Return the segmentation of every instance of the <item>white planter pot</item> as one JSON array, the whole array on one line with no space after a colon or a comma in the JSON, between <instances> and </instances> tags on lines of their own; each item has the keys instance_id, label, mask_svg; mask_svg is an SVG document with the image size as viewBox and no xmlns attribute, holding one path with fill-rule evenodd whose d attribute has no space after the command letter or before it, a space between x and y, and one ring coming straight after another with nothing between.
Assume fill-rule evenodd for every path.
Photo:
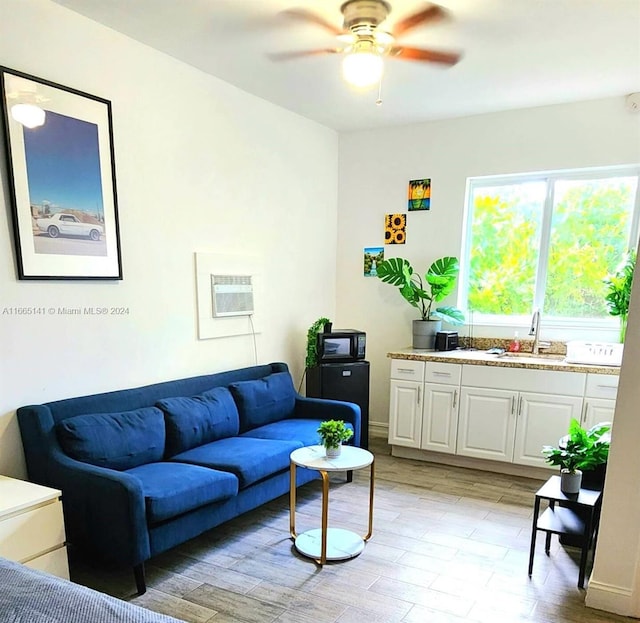
<instances>
[{"instance_id":1,"label":"white planter pot","mask_svg":"<svg viewBox=\"0 0 640 623\"><path fill-rule=\"evenodd\" d=\"M329 458L335 458L341 455L341 445L337 446L339 447L333 448L326 447L326 457Z\"/></svg>"},{"instance_id":2,"label":"white planter pot","mask_svg":"<svg viewBox=\"0 0 640 623\"><path fill-rule=\"evenodd\" d=\"M582 473L579 469L572 473L563 469L561 472L561 481L560 488L563 493L568 494L577 494L580 490L582 478Z\"/></svg>"},{"instance_id":3,"label":"white planter pot","mask_svg":"<svg viewBox=\"0 0 640 623\"><path fill-rule=\"evenodd\" d=\"M436 333L441 330L442 324L442 320L413 320L413 349L422 349L435 350L435 343Z\"/></svg>"}]
</instances>

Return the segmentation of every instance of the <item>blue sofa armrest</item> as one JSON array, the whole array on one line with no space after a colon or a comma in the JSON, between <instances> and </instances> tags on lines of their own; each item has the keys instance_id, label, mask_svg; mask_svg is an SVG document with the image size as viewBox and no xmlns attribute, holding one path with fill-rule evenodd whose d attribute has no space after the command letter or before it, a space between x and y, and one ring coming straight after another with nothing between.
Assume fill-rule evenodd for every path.
<instances>
[{"instance_id":1,"label":"blue sofa armrest","mask_svg":"<svg viewBox=\"0 0 640 623\"><path fill-rule=\"evenodd\" d=\"M57 441L53 416L46 406L38 405L18 409L18 417L25 453L29 458L29 477L32 481L61 490L67 537L70 543L77 543L97 553L105 559L134 566L150 557L150 545L146 517L145 502L141 482L135 476L115 470L100 467L78 461L65 454Z\"/></svg>"},{"instance_id":2,"label":"blue sofa armrest","mask_svg":"<svg viewBox=\"0 0 640 623\"><path fill-rule=\"evenodd\" d=\"M295 403L294 418L305 418L325 420L331 419L342 420L346 422L351 423L354 429L353 445L360 446L361 432L361 410L359 405L350 402L317 398L311 398L298 396Z\"/></svg>"},{"instance_id":3,"label":"blue sofa armrest","mask_svg":"<svg viewBox=\"0 0 640 623\"><path fill-rule=\"evenodd\" d=\"M54 470L58 488L62 489L62 500L69 541L73 543L75 538L79 539L87 549L95 551L104 559L134 566L150 558L150 544L146 516L145 502L141 481L133 475L76 461L63 455Z\"/></svg>"}]
</instances>

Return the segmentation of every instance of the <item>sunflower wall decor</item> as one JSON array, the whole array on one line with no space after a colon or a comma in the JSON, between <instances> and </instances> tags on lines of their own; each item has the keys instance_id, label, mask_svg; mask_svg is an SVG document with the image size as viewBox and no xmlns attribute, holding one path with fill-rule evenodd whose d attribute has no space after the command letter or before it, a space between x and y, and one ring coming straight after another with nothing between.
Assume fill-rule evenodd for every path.
<instances>
[{"instance_id":1,"label":"sunflower wall decor","mask_svg":"<svg viewBox=\"0 0 640 623\"><path fill-rule=\"evenodd\" d=\"M406 214L390 214L385 216L385 244L405 244L406 240Z\"/></svg>"},{"instance_id":2,"label":"sunflower wall decor","mask_svg":"<svg viewBox=\"0 0 640 623\"><path fill-rule=\"evenodd\" d=\"M431 180L429 179L421 179L419 180L413 180L409 182L408 191L408 211L430 210Z\"/></svg>"}]
</instances>

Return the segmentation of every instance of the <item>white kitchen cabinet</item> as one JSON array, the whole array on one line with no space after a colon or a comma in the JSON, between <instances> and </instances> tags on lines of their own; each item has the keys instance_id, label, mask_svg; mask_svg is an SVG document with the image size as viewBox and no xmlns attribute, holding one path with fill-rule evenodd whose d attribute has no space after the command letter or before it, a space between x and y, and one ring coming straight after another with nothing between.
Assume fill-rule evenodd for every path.
<instances>
[{"instance_id":1,"label":"white kitchen cabinet","mask_svg":"<svg viewBox=\"0 0 640 623\"><path fill-rule=\"evenodd\" d=\"M619 376L585 371L566 371L469 363L443 363L428 355L422 360L392 359L389 440L391 445L409 448L404 455L410 457L420 457L421 450L512 464L516 466L555 469L547 463L541 451L545 445L557 445L559 439L566 435L572 418L578 419L585 428L613 418Z\"/></svg>"},{"instance_id":2,"label":"white kitchen cabinet","mask_svg":"<svg viewBox=\"0 0 640 623\"><path fill-rule=\"evenodd\" d=\"M65 533L60 491L28 482L0 475L0 556L69 580L69 573L65 539Z\"/></svg>"},{"instance_id":3,"label":"white kitchen cabinet","mask_svg":"<svg viewBox=\"0 0 640 623\"><path fill-rule=\"evenodd\" d=\"M420 448L450 454L456 454L459 404L459 389L462 370L462 366L458 364L431 362L426 362L424 376L424 391L422 413L422 431Z\"/></svg>"},{"instance_id":4,"label":"white kitchen cabinet","mask_svg":"<svg viewBox=\"0 0 640 623\"><path fill-rule=\"evenodd\" d=\"M562 396L555 394L543 394L523 392L519 396L516 411L516 430L514 446L513 462L517 464L544 467L550 467L541 452L544 445L557 445L560 438L566 435L572 418L579 420L582 406L582 396Z\"/></svg>"},{"instance_id":5,"label":"white kitchen cabinet","mask_svg":"<svg viewBox=\"0 0 640 623\"><path fill-rule=\"evenodd\" d=\"M508 462L512 462L515 425L515 402L517 398L517 392L505 390L469 387L462 386L461 391L460 410L457 445L457 454L477 458Z\"/></svg>"},{"instance_id":6,"label":"white kitchen cabinet","mask_svg":"<svg viewBox=\"0 0 640 623\"><path fill-rule=\"evenodd\" d=\"M460 419L457 451L460 455L539 467L549 467L540 451L544 445L556 445L560 437L565 435L572 417L580 418L586 379L586 374L573 372L561 373L551 371L475 366L463 366Z\"/></svg>"},{"instance_id":7,"label":"white kitchen cabinet","mask_svg":"<svg viewBox=\"0 0 640 623\"><path fill-rule=\"evenodd\" d=\"M423 390L423 382L418 382L392 379L390 385L389 444L415 448L420 448L422 425L421 395Z\"/></svg>"},{"instance_id":8,"label":"white kitchen cabinet","mask_svg":"<svg viewBox=\"0 0 640 623\"><path fill-rule=\"evenodd\" d=\"M461 365L427 362L392 360L390 395L389 444L413 448L432 450L451 454L455 454L458 418L458 399L461 370Z\"/></svg>"},{"instance_id":9,"label":"white kitchen cabinet","mask_svg":"<svg viewBox=\"0 0 640 623\"><path fill-rule=\"evenodd\" d=\"M455 385L448 385L425 383L424 390L422 420L422 431L420 448L452 454L456 452L457 429L458 423L458 401L459 387Z\"/></svg>"},{"instance_id":10,"label":"white kitchen cabinet","mask_svg":"<svg viewBox=\"0 0 640 623\"><path fill-rule=\"evenodd\" d=\"M584 402L583 412L581 425L587 430L596 425L602 423L607 422L612 423L615 410L616 401L604 399L586 398Z\"/></svg>"},{"instance_id":11,"label":"white kitchen cabinet","mask_svg":"<svg viewBox=\"0 0 640 623\"><path fill-rule=\"evenodd\" d=\"M582 413L581 424L584 428L588 429L597 424L604 422L612 422L614 416L619 377L615 375L594 374L590 373L587 377L584 405Z\"/></svg>"}]
</instances>

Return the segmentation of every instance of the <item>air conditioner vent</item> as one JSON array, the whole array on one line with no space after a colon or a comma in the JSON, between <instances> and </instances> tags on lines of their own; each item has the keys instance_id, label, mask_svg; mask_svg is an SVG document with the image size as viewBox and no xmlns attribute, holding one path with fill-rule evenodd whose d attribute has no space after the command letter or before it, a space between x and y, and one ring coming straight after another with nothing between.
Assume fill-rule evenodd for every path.
<instances>
[{"instance_id":1,"label":"air conditioner vent","mask_svg":"<svg viewBox=\"0 0 640 623\"><path fill-rule=\"evenodd\" d=\"M212 309L213 317L244 316L253 314L254 310L252 277L249 275L211 275L212 285Z\"/></svg>"}]
</instances>

